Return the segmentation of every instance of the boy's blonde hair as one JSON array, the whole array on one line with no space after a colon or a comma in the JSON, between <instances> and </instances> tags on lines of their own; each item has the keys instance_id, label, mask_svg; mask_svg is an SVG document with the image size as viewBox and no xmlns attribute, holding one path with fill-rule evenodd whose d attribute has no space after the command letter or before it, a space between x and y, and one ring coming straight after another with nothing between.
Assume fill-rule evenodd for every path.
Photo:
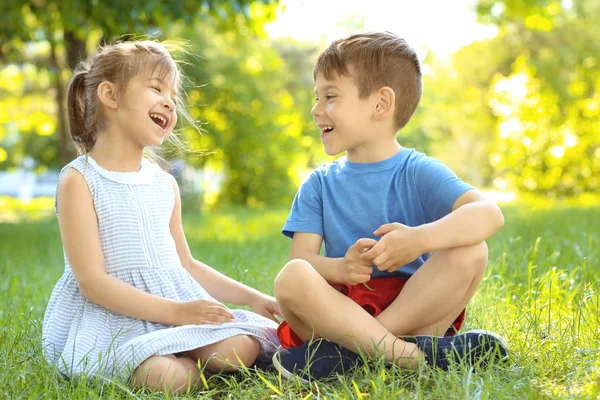
<instances>
[{"instance_id":1,"label":"boy's blonde hair","mask_svg":"<svg viewBox=\"0 0 600 400\"><path fill-rule=\"evenodd\" d=\"M90 151L96 143L97 133L107 127L107 121L102 112L97 95L98 86L104 81L108 81L116 85L118 98L124 92L130 79L137 75L147 66L158 72L160 79L172 79L179 95L181 91L182 74L177 64L173 59L168 48L178 50L181 46L174 43L163 43L147 40L127 42L118 42L102 47L99 52L80 63L75 69L68 88L67 101L70 133L79 153L84 154ZM182 103L178 101L177 112L194 125L193 120ZM177 143L178 138L171 135Z\"/></svg>"},{"instance_id":2,"label":"boy's blonde hair","mask_svg":"<svg viewBox=\"0 0 600 400\"><path fill-rule=\"evenodd\" d=\"M402 128L407 124L417 107L420 100L422 91L421 70L417 55L405 40L389 32L372 32L356 34L334 41L318 57L314 70L314 80L320 73L327 79L331 79L335 74L353 77L358 88L360 98L365 98L383 86L387 86L394 90L396 98L396 107L394 115L394 121L398 130Z\"/></svg>"}]
</instances>

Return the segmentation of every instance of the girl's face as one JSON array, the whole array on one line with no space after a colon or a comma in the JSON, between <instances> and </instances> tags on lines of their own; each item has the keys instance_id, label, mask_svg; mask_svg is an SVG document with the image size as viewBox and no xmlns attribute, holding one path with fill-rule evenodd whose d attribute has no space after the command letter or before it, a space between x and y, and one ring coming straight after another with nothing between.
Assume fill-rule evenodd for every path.
<instances>
[{"instance_id":1,"label":"girl's face","mask_svg":"<svg viewBox=\"0 0 600 400\"><path fill-rule=\"evenodd\" d=\"M116 116L117 122L126 136L132 139L141 147L158 147L171 133L177 121L176 107L177 99L177 89L172 75L163 76L159 74L158 68L146 67L128 82L126 89L119 101Z\"/></svg>"}]
</instances>

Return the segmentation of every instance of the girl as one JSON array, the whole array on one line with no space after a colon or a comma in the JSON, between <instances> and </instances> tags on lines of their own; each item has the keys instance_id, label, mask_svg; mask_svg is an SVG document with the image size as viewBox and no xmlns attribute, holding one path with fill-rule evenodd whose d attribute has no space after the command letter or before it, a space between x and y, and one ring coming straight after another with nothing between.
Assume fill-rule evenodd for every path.
<instances>
[{"instance_id":1,"label":"girl","mask_svg":"<svg viewBox=\"0 0 600 400\"><path fill-rule=\"evenodd\" d=\"M150 41L111 44L77 68L68 89L68 106L71 137L82 154L61 171L56 198L56 209L65 255L65 271L55 287L46 310L43 327L46 358L65 375L102 375L129 380L134 388L145 386L159 391L184 392L195 384L199 376L198 363L209 372L231 370L241 365L251 366L257 358L268 359L278 347L274 314L281 314L274 299L225 276L192 257L182 228L180 194L174 178L143 157L144 148L159 146L171 133L177 121L177 102L182 78L178 67L164 46ZM228 309L221 302L250 306L255 312Z\"/></svg>"}]
</instances>

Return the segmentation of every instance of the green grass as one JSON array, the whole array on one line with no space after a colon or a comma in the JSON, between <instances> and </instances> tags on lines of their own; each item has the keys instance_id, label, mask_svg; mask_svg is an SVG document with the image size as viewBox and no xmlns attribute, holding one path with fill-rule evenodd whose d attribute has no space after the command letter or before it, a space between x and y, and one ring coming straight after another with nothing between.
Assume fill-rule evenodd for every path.
<instances>
[{"instance_id":1,"label":"green grass","mask_svg":"<svg viewBox=\"0 0 600 400\"><path fill-rule=\"evenodd\" d=\"M449 372L432 371L425 367L413 373L377 364L366 367L352 376L342 377L332 384L316 384L306 387L295 381L283 381L274 373L241 373L231 376L211 377L203 388L181 398L324 398L409 398L454 399L574 398L595 399L600 397L600 253L600 206L534 206L525 203L503 207L507 223L502 231L489 240L490 256L486 277L469 307L466 328L486 328L506 336L512 347L512 362L505 366L493 366L486 370L474 372L457 367ZM82 380L66 381L57 377L41 356L41 325L47 299L63 268L62 250L57 225L53 217L26 222L0 224L0 398L70 398L74 399L161 398L159 394L132 392L121 384L103 381L89 382ZM290 242L279 233L287 210L265 212L239 209L218 212L205 216L185 214L184 223L190 245L195 256L232 277L271 294L273 278L286 260Z\"/></svg>"}]
</instances>

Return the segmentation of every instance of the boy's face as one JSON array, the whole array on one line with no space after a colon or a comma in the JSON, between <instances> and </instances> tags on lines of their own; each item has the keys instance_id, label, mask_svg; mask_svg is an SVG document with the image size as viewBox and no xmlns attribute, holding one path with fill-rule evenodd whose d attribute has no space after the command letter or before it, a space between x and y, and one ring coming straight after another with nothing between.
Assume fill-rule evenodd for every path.
<instances>
[{"instance_id":1,"label":"boy's face","mask_svg":"<svg viewBox=\"0 0 600 400\"><path fill-rule=\"evenodd\" d=\"M335 74L329 80L319 73L316 78L316 103L312 109L313 119L320 129L325 152L329 155L334 155L346 151L351 152L373 140L376 136L372 130L372 112L376 104L375 96L370 96L364 99L359 99L359 90L352 77Z\"/></svg>"}]
</instances>

